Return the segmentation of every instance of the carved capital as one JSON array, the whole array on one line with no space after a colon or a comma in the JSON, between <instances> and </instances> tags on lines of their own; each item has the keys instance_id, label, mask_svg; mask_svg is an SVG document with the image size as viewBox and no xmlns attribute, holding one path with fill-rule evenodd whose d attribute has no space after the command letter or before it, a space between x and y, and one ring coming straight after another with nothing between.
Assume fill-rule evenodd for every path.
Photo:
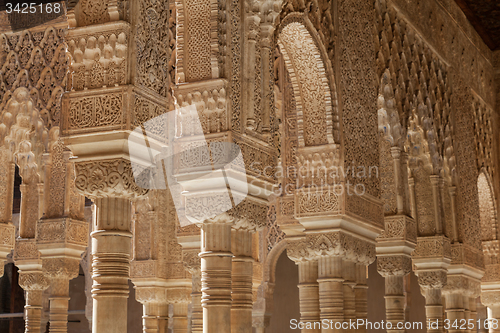
<instances>
[{"instance_id":1,"label":"carved capital","mask_svg":"<svg viewBox=\"0 0 500 333\"><path fill-rule=\"evenodd\" d=\"M183 287L171 288L167 289L167 302L170 303L189 303L191 300L191 291L192 291L191 287Z\"/></svg>"},{"instance_id":2,"label":"carved capital","mask_svg":"<svg viewBox=\"0 0 500 333\"><path fill-rule=\"evenodd\" d=\"M262 202L258 202L247 197L235 207L227 212L234 218L235 222L233 228L238 229L244 229L250 231L259 231L263 230L267 223L267 218L268 206Z\"/></svg>"},{"instance_id":3,"label":"carved capital","mask_svg":"<svg viewBox=\"0 0 500 333\"><path fill-rule=\"evenodd\" d=\"M496 290L482 290L481 293L481 300L482 304L488 307L496 306L500 305L500 290L498 289Z\"/></svg>"},{"instance_id":4,"label":"carved capital","mask_svg":"<svg viewBox=\"0 0 500 333\"><path fill-rule=\"evenodd\" d=\"M290 259L296 263L303 261L307 261L313 258L311 251L308 246L308 243L304 237L299 239L291 239L287 240L287 254Z\"/></svg>"},{"instance_id":5,"label":"carved capital","mask_svg":"<svg viewBox=\"0 0 500 333\"><path fill-rule=\"evenodd\" d=\"M404 255L395 255L393 256L379 256L377 259L377 269L380 274L384 277L393 276L404 276L410 272L412 267L411 262L411 257Z\"/></svg>"},{"instance_id":6,"label":"carved capital","mask_svg":"<svg viewBox=\"0 0 500 333\"><path fill-rule=\"evenodd\" d=\"M456 293L470 297L477 297L480 295L481 285L480 281L464 275L449 275L447 278L446 287L445 285L442 291L444 295Z\"/></svg>"},{"instance_id":7,"label":"carved capital","mask_svg":"<svg viewBox=\"0 0 500 333\"><path fill-rule=\"evenodd\" d=\"M29 272L19 271L19 285L26 291L42 291L48 288L49 284L48 280L42 272Z\"/></svg>"},{"instance_id":8,"label":"carved capital","mask_svg":"<svg viewBox=\"0 0 500 333\"><path fill-rule=\"evenodd\" d=\"M443 288L446 284L447 280L447 272L444 270L436 270L432 271L421 271L417 272L419 286L423 289L439 289Z\"/></svg>"},{"instance_id":9,"label":"carved capital","mask_svg":"<svg viewBox=\"0 0 500 333\"><path fill-rule=\"evenodd\" d=\"M43 272L46 277L53 278L65 278L69 280L77 277L79 273L79 260L72 258L43 258Z\"/></svg>"},{"instance_id":10,"label":"carved capital","mask_svg":"<svg viewBox=\"0 0 500 333\"><path fill-rule=\"evenodd\" d=\"M167 303L167 291L166 287L152 286L139 286L135 285L135 296L137 301L142 304L149 303Z\"/></svg>"},{"instance_id":11,"label":"carved capital","mask_svg":"<svg viewBox=\"0 0 500 333\"><path fill-rule=\"evenodd\" d=\"M306 237L311 253L317 256L342 256L349 260L367 265L371 263L375 260L375 244L343 232L328 232L330 233L307 234Z\"/></svg>"},{"instance_id":12,"label":"carved capital","mask_svg":"<svg viewBox=\"0 0 500 333\"><path fill-rule=\"evenodd\" d=\"M131 199L145 195L149 190L140 188L135 182L130 161L123 159L113 159L109 160L99 160L91 162L75 162L76 177L75 182L76 187L81 193L90 198L107 197L119 197Z\"/></svg>"},{"instance_id":13,"label":"carved capital","mask_svg":"<svg viewBox=\"0 0 500 333\"><path fill-rule=\"evenodd\" d=\"M183 251L183 263L186 270L192 275L200 272L201 270L201 259L198 254L199 254L199 250L190 250L188 251Z\"/></svg>"},{"instance_id":14,"label":"carved capital","mask_svg":"<svg viewBox=\"0 0 500 333\"><path fill-rule=\"evenodd\" d=\"M190 196L185 198L185 216L193 223L200 224L209 219L213 223L234 223L234 217L227 213L232 207L231 201L226 193L213 193L201 196Z\"/></svg>"}]
</instances>

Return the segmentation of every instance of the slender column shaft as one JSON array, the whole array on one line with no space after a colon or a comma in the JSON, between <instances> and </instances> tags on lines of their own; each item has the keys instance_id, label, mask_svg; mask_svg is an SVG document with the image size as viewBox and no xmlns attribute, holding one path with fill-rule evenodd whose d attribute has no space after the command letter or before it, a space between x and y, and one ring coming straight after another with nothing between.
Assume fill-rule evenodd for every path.
<instances>
[{"instance_id":1,"label":"slender column shaft","mask_svg":"<svg viewBox=\"0 0 500 333\"><path fill-rule=\"evenodd\" d=\"M67 331L68 314L69 292L69 279L65 278L56 279L52 283L52 290L50 298L49 296L50 311L49 316L50 324L49 333L66 333Z\"/></svg>"},{"instance_id":2,"label":"slender column shaft","mask_svg":"<svg viewBox=\"0 0 500 333\"><path fill-rule=\"evenodd\" d=\"M231 280L232 260L231 245L231 224L223 222L216 223L204 222L201 235L202 242L201 263L202 278L201 276L202 286L203 326L203 333L227 333L231 332Z\"/></svg>"},{"instance_id":3,"label":"slender column shaft","mask_svg":"<svg viewBox=\"0 0 500 333\"><path fill-rule=\"evenodd\" d=\"M268 99L271 94L270 83L270 67L271 59L273 55L270 45L270 40L269 33L270 29L271 28L267 27L262 30L266 32L263 36L262 45L262 66L263 70L262 72L263 92L263 96ZM270 105L267 101L263 103L262 129L262 133L269 133L270 129Z\"/></svg>"},{"instance_id":4,"label":"slender column shaft","mask_svg":"<svg viewBox=\"0 0 500 333\"><path fill-rule=\"evenodd\" d=\"M469 297L465 295L463 296L462 297L463 301L464 315L465 322L468 324L471 317L471 313L469 305ZM468 333L472 332L472 329L468 327L465 327L467 328L463 331ZM468 326L467 324L466 326Z\"/></svg>"},{"instance_id":5,"label":"slender column shaft","mask_svg":"<svg viewBox=\"0 0 500 333\"><path fill-rule=\"evenodd\" d=\"M92 290L93 302L93 333L122 333L127 331L127 301L129 293L128 281L130 266L131 238L130 228L131 218L130 200L119 198L100 198L95 200L96 205L94 227L92 234L92 268L93 286Z\"/></svg>"},{"instance_id":6,"label":"slender column shaft","mask_svg":"<svg viewBox=\"0 0 500 333\"><path fill-rule=\"evenodd\" d=\"M356 285L354 286L355 302L356 319L363 319L366 323L367 317L367 295L368 289L366 273L366 266L360 263L356 263ZM357 332L363 333L367 331L365 325L357 327Z\"/></svg>"},{"instance_id":7,"label":"slender column shaft","mask_svg":"<svg viewBox=\"0 0 500 333\"><path fill-rule=\"evenodd\" d=\"M389 333L402 333L406 331L403 329L397 330L398 324L405 321L405 307L404 284L404 276L398 275L390 275L385 277L385 293L386 315L386 319L389 324L390 321L392 329L386 331Z\"/></svg>"},{"instance_id":8,"label":"slender column shaft","mask_svg":"<svg viewBox=\"0 0 500 333\"><path fill-rule=\"evenodd\" d=\"M196 270L192 275L192 280L193 290L191 295L192 299L192 305L191 328L191 332L195 333L199 333L203 332L203 309L201 303L202 296L201 289L201 274L200 270Z\"/></svg>"},{"instance_id":9,"label":"slender column shaft","mask_svg":"<svg viewBox=\"0 0 500 333\"><path fill-rule=\"evenodd\" d=\"M415 183L413 178L409 178L408 181L409 187L410 203L411 213L411 217L417 222L416 204L415 189Z\"/></svg>"},{"instance_id":10,"label":"slender column shaft","mask_svg":"<svg viewBox=\"0 0 500 333\"><path fill-rule=\"evenodd\" d=\"M256 31L249 31L247 42L247 52L244 53L244 57L246 61L246 64L248 71L244 71L244 80L247 86L247 89L244 89L244 96L246 101L247 107L247 112L246 127L250 130L255 130L254 100L253 92L254 94L255 76L255 72L251 70L256 66L260 66L260 64L256 64L256 59L255 55L256 49L256 41L255 39L256 35ZM255 19L251 16L246 19L250 21Z\"/></svg>"},{"instance_id":11,"label":"slender column shaft","mask_svg":"<svg viewBox=\"0 0 500 333\"><path fill-rule=\"evenodd\" d=\"M464 306L463 302L463 298L462 294L458 293L459 292L449 293L449 294L445 295L446 305L446 314L448 321L449 319L450 326L448 330L449 333L458 333L458 332L462 333L467 331L466 326L468 325L464 325L465 329L461 329L462 325L461 324L465 318Z\"/></svg>"},{"instance_id":12,"label":"slender column shaft","mask_svg":"<svg viewBox=\"0 0 500 333\"><path fill-rule=\"evenodd\" d=\"M434 207L434 215L436 231L436 234L441 234L442 232L442 227L440 211L440 207L439 203L440 199L439 194L439 176L433 175L431 175L430 178L431 185L433 197Z\"/></svg>"},{"instance_id":13,"label":"slender column shaft","mask_svg":"<svg viewBox=\"0 0 500 333\"><path fill-rule=\"evenodd\" d=\"M158 333L159 324L158 321L158 315L159 307L158 303L154 302L143 303L143 314L142 318L143 328L143 333Z\"/></svg>"},{"instance_id":14,"label":"slender column shaft","mask_svg":"<svg viewBox=\"0 0 500 333\"><path fill-rule=\"evenodd\" d=\"M401 189L402 184L400 184L401 179L401 159L400 161L401 153L401 148L397 147L391 147L391 154L393 158L394 172L394 178L395 182L396 194L397 214L404 214L404 200Z\"/></svg>"},{"instance_id":15,"label":"slender column shaft","mask_svg":"<svg viewBox=\"0 0 500 333\"><path fill-rule=\"evenodd\" d=\"M490 319L490 324L489 333L499 333L500 331L500 304L496 305L494 305L489 307L488 316L489 321ZM496 323L498 325L491 325L492 323Z\"/></svg>"},{"instance_id":16,"label":"slender column shaft","mask_svg":"<svg viewBox=\"0 0 500 333\"><path fill-rule=\"evenodd\" d=\"M26 295L26 301L24 309L25 315L25 333L40 333L41 328L42 304L42 300L43 290L26 290L25 297Z\"/></svg>"},{"instance_id":17,"label":"slender column shaft","mask_svg":"<svg viewBox=\"0 0 500 333\"><path fill-rule=\"evenodd\" d=\"M335 330L335 323L341 323L344 319L343 285L342 270L342 258L330 256L328 257L321 257L318 261L318 272L319 294L320 318L322 320L328 320L328 322L333 322L333 329L331 324L327 329L323 328L321 332L337 332L340 330Z\"/></svg>"},{"instance_id":18,"label":"slender column shaft","mask_svg":"<svg viewBox=\"0 0 500 333\"><path fill-rule=\"evenodd\" d=\"M355 321L356 321L356 302L354 290L356 275L356 264L349 260L343 260L343 273L344 281L343 285L344 297L344 321L349 323ZM354 331L351 329L346 329L345 332L349 332Z\"/></svg>"},{"instance_id":19,"label":"slender column shaft","mask_svg":"<svg viewBox=\"0 0 500 333\"><path fill-rule=\"evenodd\" d=\"M178 302L180 303L174 303L173 306L173 319L172 317L173 323L172 332L175 333L187 333L188 331L188 303L182 302Z\"/></svg>"},{"instance_id":20,"label":"slender column shaft","mask_svg":"<svg viewBox=\"0 0 500 333\"><path fill-rule=\"evenodd\" d=\"M158 309L158 333L167 333L168 331L168 304L164 303L165 304L159 304Z\"/></svg>"},{"instance_id":21,"label":"slender column shaft","mask_svg":"<svg viewBox=\"0 0 500 333\"><path fill-rule=\"evenodd\" d=\"M476 333L478 331L477 316L477 309L476 298L470 296L469 301L470 318L473 323L474 323L474 327L468 332L472 333Z\"/></svg>"},{"instance_id":22,"label":"slender column shaft","mask_svg":"<svg viewBox=\"0 0 500 333\"><path fill-rule=\"evenodd\" d=\"M426 306L425 307L427 323L427 332L440 333L444 332L443 327L443 309L441 293L441 288L426 288L425 291Z\"/></svg>"},{"instance_id":23,"label":"slender column shaft","mask_svg":"<svg viewBox=\"0 0 500 333\"><path fill-rule=\"evenodd\" d=\"M253 269L252 246L252 232L240 229L236 230L232 229L232 251L234 256L232 260L232 297L231 320L231 333L252 333L252 309L253 303L252 296L252 273Z\"/></svg>"},{"instance_id":24,"label":"slender column shaft","mask_svg":"<svg viewBox=\"0 0 500 333\"><path fill-rule=\"evenodd\" d=\"M300 312L301 316L300 320L304 325L308 322L318 322L320 318L319 297L318 274L318 261L302 261L298 263L299 275L299 292ZM306 329L302 329L302 333L317 333L321 332L320 328Z\"/></svg>"}]
</instances>

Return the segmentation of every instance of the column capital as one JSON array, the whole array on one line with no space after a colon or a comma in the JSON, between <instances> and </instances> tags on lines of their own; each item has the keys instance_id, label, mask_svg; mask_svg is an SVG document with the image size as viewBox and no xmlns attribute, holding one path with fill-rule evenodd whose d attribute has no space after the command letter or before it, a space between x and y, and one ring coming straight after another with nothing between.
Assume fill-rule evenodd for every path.
<instances>
[{"instance_id":1,"label":"column capital","mask_svg":"<svg viewBox=\"0 0 500 333\"><path fill-rule=\"evenodd\" d=\"M443 295L454 294L454 293L470 297L478 297L480 294L481 286L481 282L479 279L475 279L471 277L463 275L453 274L455 275L448 275L446 284L443 289L442 292Z\"/></svg>"},{"instance_id":2,"label":"column capital","mask_svg":"<svg viewBox=\"0 0 500 333\"><path fill-rule=\"evenodd\" d=\"M499 306L500 304L500 287L499 289L491 290L487 290L483 289L481 292L481 303L486 306L488 307Z\"/></svg>"},{"instance_id":3,"label":"column capital","mask_svg":"<svg viewBox=\"0 0 500 333\"><path fill-rule=\"evenodd\" d=\"M287 255L290 259L296 263L313 260L315 259L311 252L305 237L304 237L294 239L292 238L287 239L287 245L286 249L287 251Z\"/></svg>"},{"instance_id":4,"label":"column capital","mask_svg":"<svg viewBox=\"0 0 500 333\"><path fill-rule=\"evenodd\" d=\"M89 161L75 161L75 174L76 176L75 183L77 190L89 198L116 197L132 199L145 195L149 190L141 188L135 183L131 162L123 158Z\"/></svg>"},{"instance_id":5,"label":"column capital","mask_svg":"<svg viewBox=\"0 0 500 333\"><path fill-rule=\"evenodd\" d=\"M43 291L49 287L49 282L46 276L40 271L33 272L29 271L25 271L19 270L19 285L26 291Z\"/></svg>"},{"instance_id":6,"label":"column capital","mask_svg":"<svg viewBox=\"0 0 500 333\"><path fill-rule=\"evenodd\" d=\"M390 148L391 156L395 159L399 159L401 157L401 153L402 149L400 147L396 146Z\"/></svg>"},{"instance_id":7,"label":"column capital","mask_svg":"<svg viewBox=\"0 0 500 333\"><path fill-rule=\"evenodd\" d=\"M361 263L368 265L375 261L376 252L374 243L368 241L354 236L345 232L339 231L333 232L311 233L306 235L308 246L312 255L317 257L326 256L340 256L355 263Z\"/></svg>"},{"instance_id":8,"label":"column capital","mask_svg":"<svg viewBox=\"0 0 500 333\"><path fill-rule=\"evenodd\" d=\"M42 258L43 266L43 272L45 276L52 279L57 278L63 278L69 280L78 277L79 273L79 260L73 258L58 257L54 258Z\"/></svg>"},{"instance_id":9,"label":"column capital","mask_svg":"<svg viewBox=\"0 0 500 333\"><path fill-rule=\"evenodd\" d=\"M259 231L263 230L267 223L267 216L268 208L267 203L261 202L261 200L257 201L247 197L235 207L227 212L233 217L235 222L233 226L234 229L244 229L252 232Z\"/></svg>"},{"instance_id":10,"label":"column capital","mask_svg":"<svg viewBox=\"0 0 500 333\"><path fill-rule=\"evenodd\" d=\"M432 271L420 271L416 272L418 278L418 282L421 288L425 290L426 289L442 289L446 285L447 281L447 274L446 270L434 270Z\"/></svg>"},{"instance_id":11,"label":"column capital","mask_svg":"<svg viewBox=\"0 0 500 333\"><path fill-rule=\"evenodd\" d=\"M381 256L377 258L377 269L379 273L384 277L393 276L404 276L411 272L412 265L410 256L404 255L392 255L388 256Z\"/></svg>"},{"instance_id":12,"label":"column capital","mask_svg":"<svg viewBox=\"0 0 500 333\"><path fill-rule=\"evenodd\" d=\"M166 287L161 286L143 285L137 285L134 281L135 287L135 297L138 302L142 304L149 303L167 303L167 291Z\"/></svg>"},{"instance_id":13,"label":"column capital","mask_svg":"<svg viewBox=\"0 0 500 333\"><path fill-rule=\"evenodd\" d=\"M183 250L183 263L186 270L192 275L200 272L201 270L201 259L199 256L200 251L197 249L193 250Z\"/></svg>"}]
</instances>

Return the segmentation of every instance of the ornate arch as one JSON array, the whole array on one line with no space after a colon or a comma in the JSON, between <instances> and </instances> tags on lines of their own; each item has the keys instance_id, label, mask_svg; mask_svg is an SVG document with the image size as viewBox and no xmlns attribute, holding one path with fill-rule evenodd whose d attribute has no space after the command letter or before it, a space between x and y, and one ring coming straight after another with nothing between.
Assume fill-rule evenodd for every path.
<instances>
[{"instance_id":1,"label":"ornate arch","mask_svg":"<svg viewBox=\"0 0 500 333\"><path fill-rule=\"evenodd\" d=\"M279 48L283 55L285 66L289 73L292 83L292 87L296 101L298 142L300 147L334 144L334 131L338 131L338 119L336 98L335 89L334 81L327 78L328 63L323 60L320 44L314 39L308 19L303 14L291 13L281 23L277 32ZM335 137L339 136L335 132Z\"/></svg>"},{"instance_id":2,"label":"ornate arch","mask_svg":"<svg viewBox=\"0 0 500 333\"><path fill-rule=\"evenodd\" d=\"M496 211L494 194L492 186L491 178L485 168L482 168L479 174L477 182L479 203L479 209L481 232L481 241L490 241L498 239L498 230L497 211Z\"/></svg>"}]
</instances>

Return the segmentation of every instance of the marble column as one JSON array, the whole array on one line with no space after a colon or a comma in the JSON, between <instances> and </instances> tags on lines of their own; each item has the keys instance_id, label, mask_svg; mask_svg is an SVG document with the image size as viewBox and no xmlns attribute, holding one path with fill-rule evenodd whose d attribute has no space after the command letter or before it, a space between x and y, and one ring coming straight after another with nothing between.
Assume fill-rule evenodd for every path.
<instances>
[{"instance_id":1,"label":"marble column","mask_svg":"<svg viewBox=\"0 0 500 333\"><path fill-rule=\"evenodd\" d=\"M425 306L427 333L444 333L443 324L443 315L442 292L442 287L438 286L438 287L421 286L426 301Z\"/></svg>"},{"instance_id":2,"label":"marble column","mask_svg":"<svg viewBox=\"0 0 500 333\"><path fill-rule=\"evenodd\" d=\"M172 333L187 333L188 331L188 303L186 302L177 302L173 304L173 313L172 322L173 320L172 329Z\"/></svg>"},{"instance_id":3,"label":"marble column","mask_svg":"<svg viewBox=\"0 0 500 333\"><path fill-rule=\"evenodd\" d=\"M237 229L233 228L231 232L232 236L231 244L233 256L232 261L232 297L231 320L231 333L252 333L252 308L253 304L252 283L253 260L252 255L252 231L245 229Z\"/></svg>"},{"instance_id":4,"label":"marble column","mask_svg":"<svg viewBox=\"0 0 500 333\"><path fill-rule=\"evenodd\" d=\"M299 321L304 324L310 323L319 322L320 318L320 304L319 295L318 272L318 261L314 260L308 260L306 261L301 261L297 263L299 271L299 286L300 312L301 316ZM320 333L322 329L313 327L309 329L308 328L302 329L302 333Z\"/></svg>"},{"instance_id":5,"label":"marble column","mask_svg":"<svg viewBox=\"0 0 500 333\"><path fill-rule=\"evenodd\" d=\"M356 303L355 294L353 289L356 284L356 263L348 259L344 259L342 263L342 271L344 280L343 284L344 298L344 321L349 323L354 321L356 321ZM346 332L351 332L354 330L347 328L349 329L343 330Z\"/></svg>"},{"instance_id":6,"label":"marble column","mask_svg":"<svg viewBox=\"0 0 500 333\"><path fill-rule=\"evenodd\" d=\"M398 323L403 323L407 320L405 310L406 299L405 295L404 284L405 276L411 272L411 259L409 255L401 254L396 255L378 257L377 262L377 270L385 279L385 295L386 321L391 324L391 329L387 329L387 332L392 333L401 333L405 332L405 329L398 329Z\"/></svg>"},{"instance_id":7,"label":"marble column","mask_svg":"<svg viewBox=\"0 0 500 333\"><path fill-rule=\"evenodd\" d=\"M167 298L167 291L165 287L160 285L164 282L160 279L152 278L150 279L135 279L133 282L136 290L135 295L138 302L142 304L143 308L142 322L143 326L143 333L163 333L167 331L160 331L161 311L162 307L168 307ZM168 319L168 312L167 314L167 321Z\"/></svg>"},{"instance_id":8,"label":"marble column","mask_svg":"<svg viewBox=\"0 0 500 333\"><path fill-rule=\"evenodd\" d=\"M202 297L201 288L201 271L198 265L198 269L192 273L192 292L191 296L192 302L191 331L193 333L199 333L203 332L203 310L201 302Z\"/></svg>"},{"instance_id":9,"label":"marble column","mask_svg":"<svg viewBox=\"0 0 500 333\"><path fill-rule=\"evenodd\" d=\"M231 242L231 227L233 220L226 212L212 219L207 220L203 223L201 236L202 242L200 255L201 259L202 302L203 310L203 333L231 333L231 279L232 263Z\"/></svg>"},{"instance_id":10,"label":"marble column","mask_svg":"<svg viewBox=\"0 0 500 333\"><path fill-rule=\"evenodd\" d=\"M342 263L342 258L339 256L326 256L318 258L318 273L319 295L320 319L335 323L342 323L344 319L344 301L343 290ZM321 330L321 332L334 332L339 331L331 328Z\"/></svg>"},{"instance_id":11,"label":"marble column","mask_svg":"<svg viewBox=\"0 0 500 333\"><path fill-rule=\"evenodd\" d=\"M131 217L131 205L129 199L116 197L104 197L95 199L94 228L92 234L92 268L93 286L92 290L93 302L93 333L122 333L127 331L127 304L129 293L128 279L129 277L132 235L130 231Z\"/></svg>"},{"instance_id":12,"label":"marble column","mask_svg":"<svg viewBox=\"0 0 500 333\"><path fill-rule=\"evenodd\" d=\"M446 309L446 317L449 321L448 333L462 333L468 331L467 324L465 316L465 307L463 293L466 291L462 290L457 290L459 291L445 293ZM463 322L466 325L462 325Z\"/></svg>"},{"instance_id":13,"label":"marble column","mask_svg":"<svg viewBox=\"0 0 500 333\"><path fill-rule=\"evenodd\" d=\"M25 333L40 333L41 329L42 303L42 298L43 292L49 285L47 279L42 272L33 272L19 270L19 284L25 291L25 305L24 309L25 321Z\"/></svg>"},{"instance_id":14,"label":"marble column","mask_svg":"<svg viewBox=\"0 0 500 333\"><path fill-rule=\"evenodd\" d=\"M367 275L367 266L363 263L356 263L356 285L354 286L355 302L355 311L356 319L363 319L366 323L367 317L367 298L368 294ZM356 331L362 333L366 332L366 326L358 326Z\"/></svg>"},{"instance_id":15,"label":"marble column","mask_svg":"<svg viewBox=\"0 0 500 333\"><path fill-rule=\"evenodd\" d=\"M201 269L199 253L199 249L193 248L189 248L187 249L183 249L183 260L184 266L187 271L191 276L191 332L195 333L199 333L203 332L203 310L201 302L202 297L201 286Z\"/></svg>"}]
</instances>

